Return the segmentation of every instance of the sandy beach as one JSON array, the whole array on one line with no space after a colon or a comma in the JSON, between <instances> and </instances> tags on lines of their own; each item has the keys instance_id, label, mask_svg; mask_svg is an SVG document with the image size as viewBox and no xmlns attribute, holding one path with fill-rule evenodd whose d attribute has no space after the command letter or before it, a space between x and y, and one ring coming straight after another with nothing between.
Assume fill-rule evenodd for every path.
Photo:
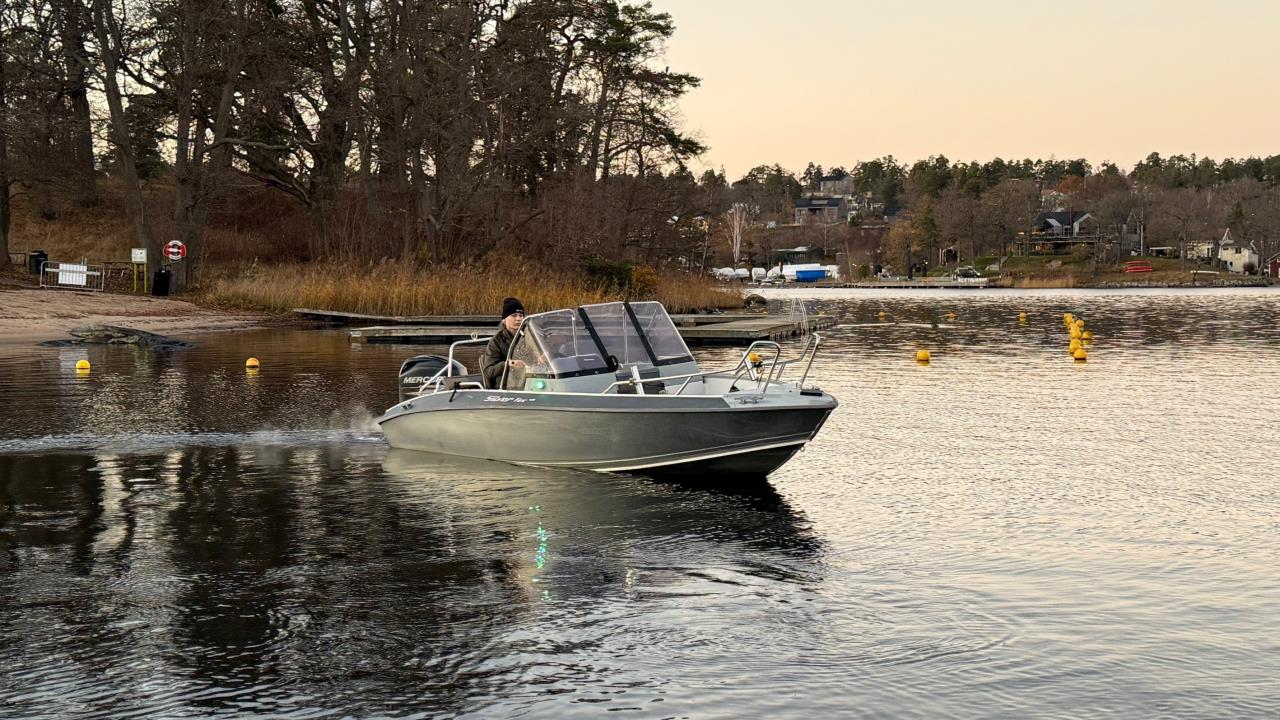
<instances>
[{"instance_id":1,"label":"sandy beach","mask_svg":"<svg viewBox=\"0 0 1280 720\"><path fill-rule=\"evenodd\" d=\"M165 335L179 336L205 332L240 329L264 324L270 321L269 316L246 313L230 313L202 307L185 301L137 295L0 287L0 344L12 346L32 344L47 340L70 338L69 331L73 328L89 324L117 325Z\"/></svg>"}]
</instances>

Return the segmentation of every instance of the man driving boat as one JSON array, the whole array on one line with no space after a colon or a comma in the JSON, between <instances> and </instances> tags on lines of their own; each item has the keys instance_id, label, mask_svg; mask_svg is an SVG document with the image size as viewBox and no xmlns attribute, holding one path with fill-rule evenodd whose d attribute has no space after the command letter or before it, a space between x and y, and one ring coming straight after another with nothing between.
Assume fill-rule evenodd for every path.
<instances>
[{"instance_id":1,"label":"man driving boat","mask_svg":"<svg viewBox=\"0 0 1280 720\"><path fill-rule=\"evenodd\" d=\"M508 362L506 358L516 333L523 321L526 313L520 300L513 297L504 298L502 309L502 319L498 330L489 342L481 359L480 368L485 387L489 389L498 389L505 371L509 368L514 371L523 370L525 364L520 360L513 359Z\"/></svg>"}]
</instances>

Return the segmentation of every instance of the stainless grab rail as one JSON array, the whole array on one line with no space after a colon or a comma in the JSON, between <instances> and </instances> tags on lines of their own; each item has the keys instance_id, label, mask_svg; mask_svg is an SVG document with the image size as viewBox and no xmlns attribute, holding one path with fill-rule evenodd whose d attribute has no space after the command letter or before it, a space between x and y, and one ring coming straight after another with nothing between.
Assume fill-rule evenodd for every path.
<instances>
[{"instance_id":1,"label":"stainless grab rail","mask_svg":"<svg viewBox=\"0 0 1280 720\"><path fill-rule=\"evenodd\" d=\"M427 388L434 385L435 391L439 392L444 379L453 376L452 371L454 364L454 351L457 346L469 345L489 342L490 338L473 338L468 340L456 341L450 345L446 365L421 384L418 394L423 394ZM478 383L463 383L459 386L475 384L483 389L483 385Z\"/></svg>"},{"instance_id":2,"label":"stainless grab rail","mask_svg":"<svg viewBox=\"0 0 1280 720\"><path fill-rule=\"evenodd\" d=\"M742 357L736 365L729 368L701 371L693 373L654 377L639 380L631 379L615 381L598 394L607 394L618 386L670 381L685 379L675 394L679 396L693 379L713 375L732 373L750 366L748 358L757 346L773 346L775 353L774 359L769 364L769 372L757 378L757 389L767 388L769 384L781 382L781 376L786 367L797 362L808 359L808 364L798 384L803 385L816 354L821 338L819 334L813 333L800 356L789 360L780 360L781 347L776 341L760 340L754 341L743 353Z\"/></svg>"}]
</instances>

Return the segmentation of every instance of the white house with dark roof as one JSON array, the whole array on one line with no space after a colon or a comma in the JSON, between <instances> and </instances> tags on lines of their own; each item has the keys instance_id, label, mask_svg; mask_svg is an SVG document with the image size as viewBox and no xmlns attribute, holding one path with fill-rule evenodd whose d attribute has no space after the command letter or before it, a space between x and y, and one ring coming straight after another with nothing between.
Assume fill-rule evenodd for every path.
<instances>
[{"instance_id":1,"label":"white house with dark roof","mask_svg":"<svg viewBox=\"0 0 1280 720\"><path fill-rule=\"evenodd\" d=\"M1218 259L1222 267L1233 273L1240 274L1257 271L1260 267L1260 255L1251 243L1236 242L1229 228L1225 232L1219 244L1218 253Z\"/></svg>"}]
</instances>

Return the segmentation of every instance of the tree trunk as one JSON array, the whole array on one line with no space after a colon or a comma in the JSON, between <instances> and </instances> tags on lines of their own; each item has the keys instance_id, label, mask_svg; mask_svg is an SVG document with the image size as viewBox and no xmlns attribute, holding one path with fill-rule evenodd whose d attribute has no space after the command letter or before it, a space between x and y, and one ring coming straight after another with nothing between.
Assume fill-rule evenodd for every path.
<instances>
[{"instance_id":1,"label":"tree trunk","mask_svg":"<svg viewBox=\"0 0 1280 720\"><path fill-rule=\"evenodd\" d=\"M80 206L91 206L97 203L96 177L93 149L93 138L87 80L90 66L85 44L86 9L80 0L64 0L62 31L62 45L67 69L66 78L72 113L72 153L76 200Z\"/></svg>"},{"instance_id":2,"label":"tree trunk","mask_svg":"<svg viewBox=\"0 0 1280 720\"><path fill-rule=\"evenodd\" d=\"M146 216L145 203L138 177L134 154L131 145L128 122L118 81L118 47L115 40L121 32L107 0L94 0L94 24L104 71L104 88L109 110L111 138L116 147L119 167L124 187L128 212L134 224L137 242L147 249L148 269L159 269L162 258L159 242L153 236Z\"/></svg>"},{"instance_id":3,"label":"tree trunk","mask_svg":"<svg viewBox=\"0 0 1280 720\"><path fill-rule=\"evenodd\" d=\"M8 161L8 139L7 80L4 63L0 61L0 269L6 269L10 266L9 249L9 242L11 223L10 189L11 183Z\"/></svg>"},{"instance_id":4,"label":"tree trunk","mask_svg":"<svg viewBox=\"0 0 1280 720\"><path fill-rule=\"evenodd\" d=\"M177 101L175 131L174 188L174 200L173 217L178 239L186 242L190 234L191 218L195 203L196 187L195 171L192 155L192 90L190 79L192 71L191 58L186 54L189 49L185 37L180 78L175 89ZM181 292L187 286L189 265L185 258L173 266L172 289L175 293ZM193 250L188 244L188 258Z\"/></svg>"},{"instance_id":5,"label":"tree trunk","mask_svg":"<svg viewBox=\"0 0 1280 720\"><path fill-rule=\"evenodd\" d=\"M11 220L10 186L6 165L7 160L4 156L4 151L0 148L0 269L5 269L10 266L9 247Z\"/></svg>"}]
</instances>

